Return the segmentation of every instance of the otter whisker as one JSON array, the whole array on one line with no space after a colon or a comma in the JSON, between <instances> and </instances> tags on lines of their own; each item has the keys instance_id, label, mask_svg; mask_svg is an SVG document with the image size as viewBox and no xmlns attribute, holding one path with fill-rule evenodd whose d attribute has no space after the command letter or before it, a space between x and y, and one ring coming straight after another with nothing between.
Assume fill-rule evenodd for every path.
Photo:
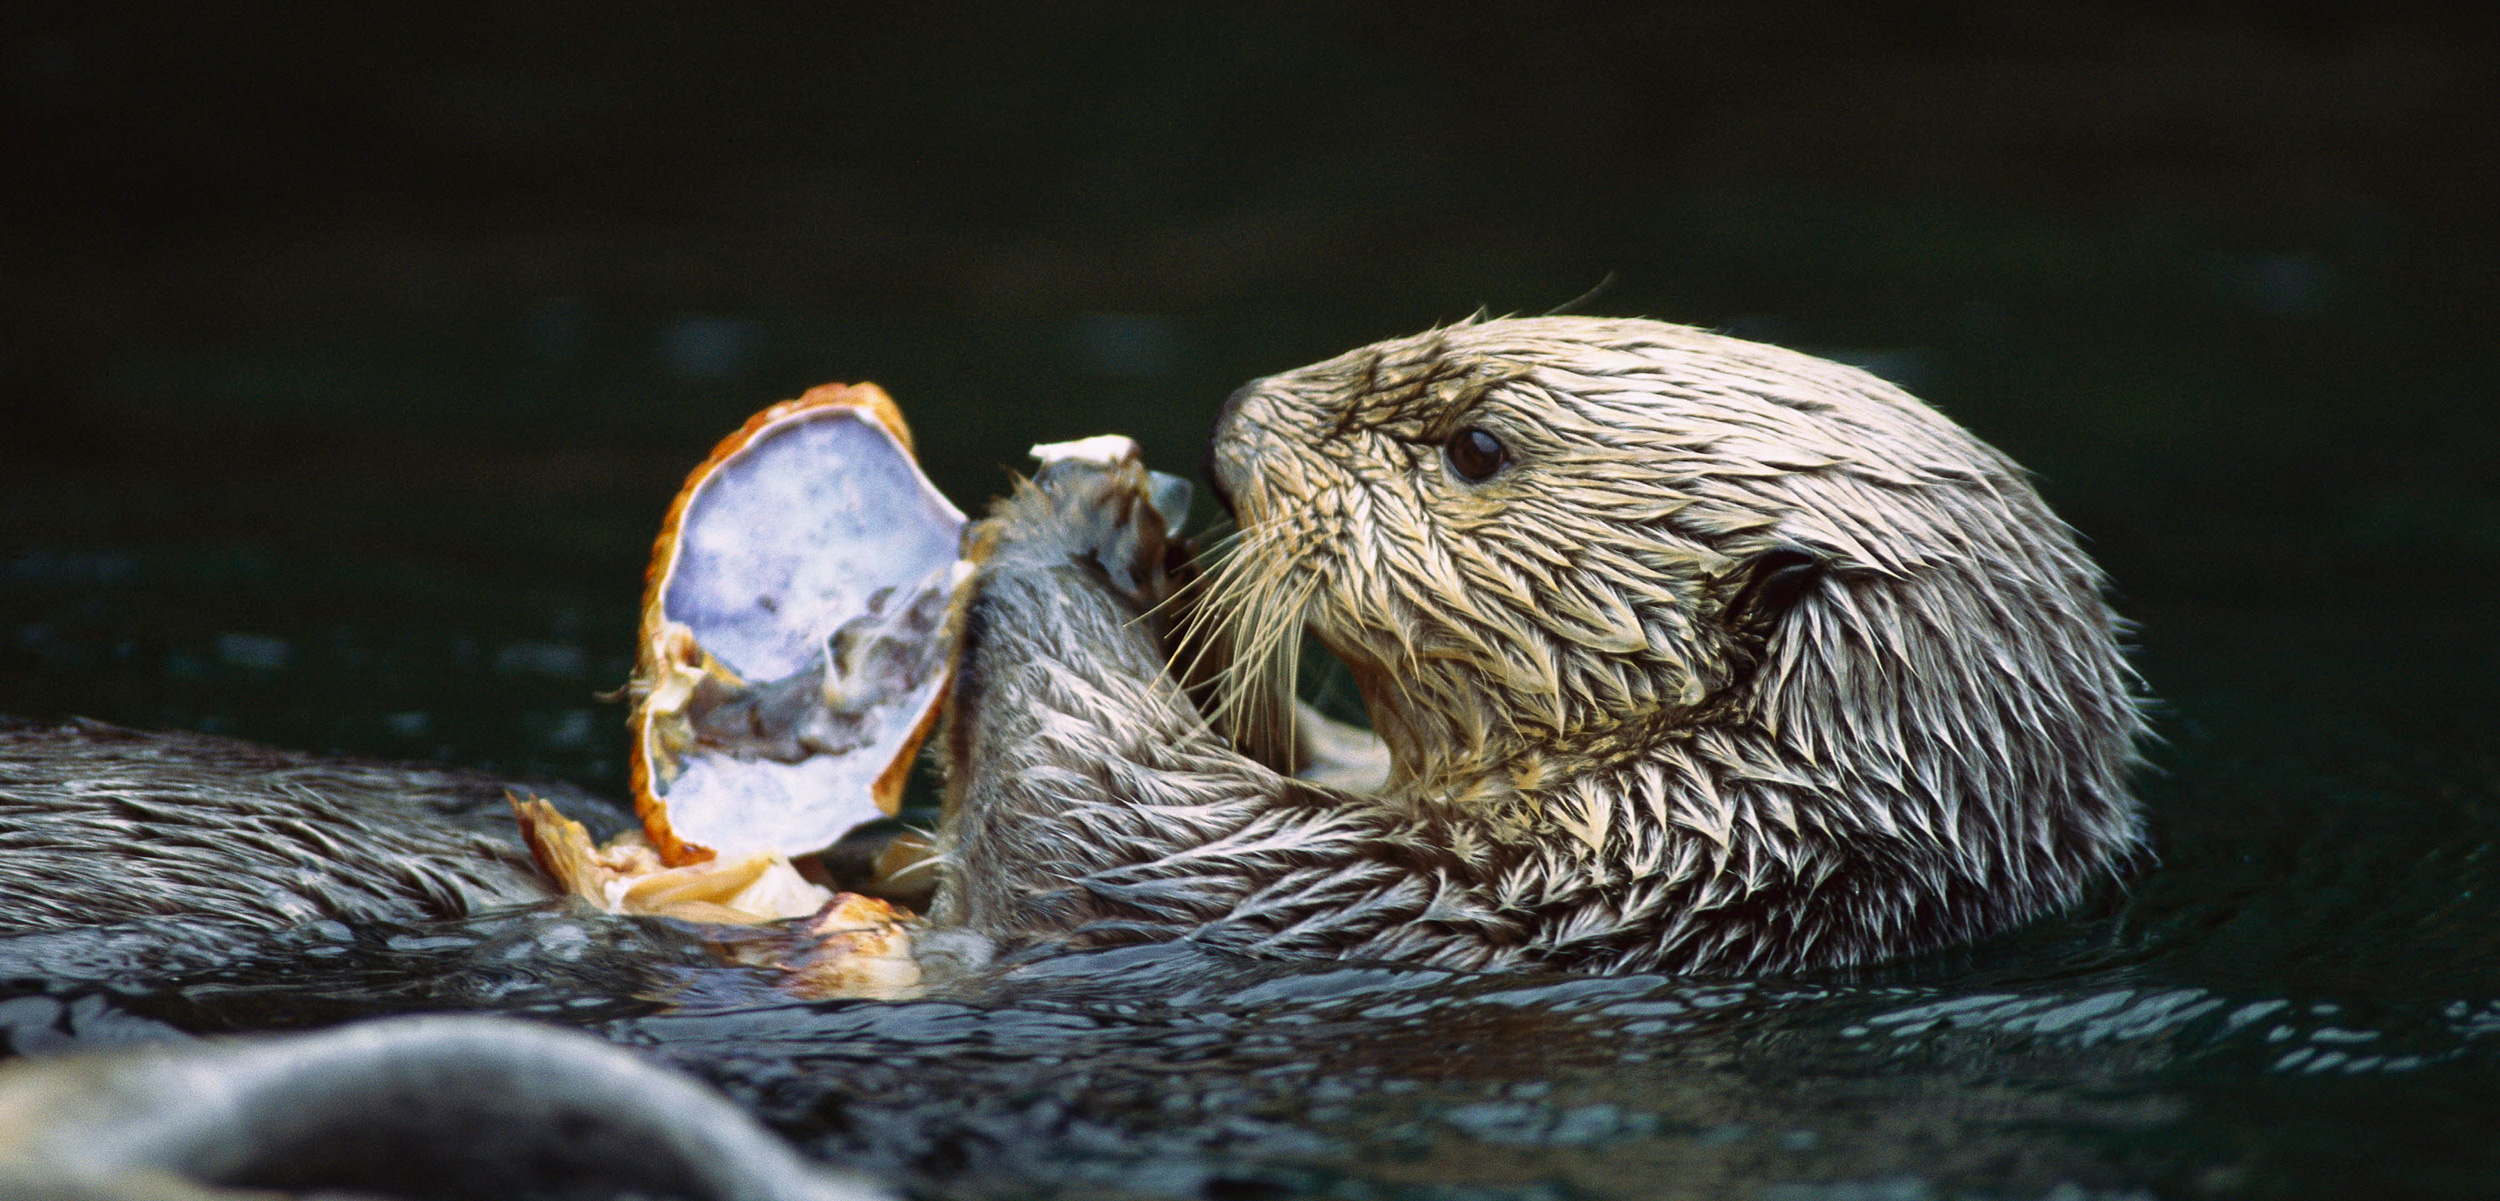
<instances>
[{"instance_id":1,"label":"otter whisker","mask_svg":"<svg viewBox=\"0 0 2500 1201\"><path fill-rule=\"evenodd\" d=\"M1190 609L1181 621L1180 640L1188 646L1186 663L1176 661L1174 675L1209 687L1208 721L1239 745L1289 748L1292 725L1292 699L1298 680L1301 626L1316 583L1298 568L1302 556L1294 551L1304 534L1298 523L1263 523L1246 527L1231 541L1217 566L1198 581Z\"/></svg>"},{"instance_id":2,"label":"otter whisker","mask_svg":"<svg viewBox=\"0 0 2500 1201\"><path fill-rule=\"evenodd\" d=\"M1266 649L1282 635L1272 627L1277 621L1299 621L1293 615L1300 605L1278 606L1275 596L1289 580L1274 570L1274 564L1293 564L1298 557L1287 549L1300 533L1293 526L1270 524L1239 528L1216 545L1217 564L1174 598L1188 602L1177 619L1171 660L1167 663L1166 686L1185 691L1205 688L1209 699L1204 716L1215 729L1238 741L1263 736L1271 722L1250 721L1251 698L1264 695L1275 672Z\"/></svg>"},{"instance_id":3,"label":"otter whisker","mask_svg":"<svg viewBox=\"0 0 2500 1201\"><path fill-rule=\"evenodd\" d=\"M1199 588L1203 595L1193 614L1192 628L1211 629L1209 623L1228 623L1257 610L1256 598L1248 594L1280 577L1273 564L1292 562L1296 556L1289 551L1278 553L1281 546L1295 539L1300 531L1276 525L1245 531L1226 548L1217 568L1200 581Z\"/></svg>"},{"instance_id":4,"label":"otter whisker","mask_svg":"<svg viewBox=\"0 0 2500 1201\"><path fill-rule=\"evenodd\" d=\"M886 883L903 881L917 874L936 870L943 863L943 856L932 854L913 861L884 877Z\"/></svg>"},{"instance_id":5,"label":"otter whisker","mask_svg":"<svg viewBox=\"0 0 2500 1201\"><path fill-rule=\"evenodd\" d=\"M1227 542L1215 549L1220 553L1216 567L1177 593L1167 604L1187 602L1176 629L1177 642L1195 645L1195 652L1184 670L1177 662L1173 665L1179 675L1195 675L1205 664L1206 656L1214 651L1220 630L1245 608L1244 600L1235 595L1244 589L1243 579L1250 572L1248 549L1256 539L1276 540L1276 531L1237 531Z\"/></svg>"},{"instance_id":6,"label":"otter whisker","mask_svg":"<svg viewBox=\"0 0 2500 1201\"><path fill-rule=\"evenodd\" d=\"M1279 747L1289 753L1279 757L1290 759L1293 699L1297 691L1304 612L1316 584L1306 578L1289 598L1282 593L1290 584L1280 581L1271 586L1256 616L1258 623L1249 633L1248 661L1255 670L1228 681L1230 692L1223 707L1236 742Z\"/></svg>"}]
</instances>

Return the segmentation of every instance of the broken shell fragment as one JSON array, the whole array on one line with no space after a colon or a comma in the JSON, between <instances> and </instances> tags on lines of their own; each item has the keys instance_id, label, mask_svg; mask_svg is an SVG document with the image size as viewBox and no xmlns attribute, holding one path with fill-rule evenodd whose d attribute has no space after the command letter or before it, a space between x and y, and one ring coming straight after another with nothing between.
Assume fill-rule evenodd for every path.
<instances>
[{"instance_id":1,"label":"broken shell fragment","mask_svg":"<svg viewBox=\"0 0 2500 1201\"><path fill-rule=\"evenodd\" d=\"M915 919L910 912L881 899L831 891L802 878L786 856L768 851L667 869L634 831L595 848L584 826L565 817L542 797L509 796L520 829L540 865L563 890L608 913L672 918L712 926L756 927L765 923L809 919L776 937L719 940L714 947L731 962L780 970L776 988L783 995L809 1000L855 997L897 999L917 995L923 974L914 954Z\"/></svg>"},{"instance_id":2,"label":"broken shell fragment","mask_svg":"<svg viewBox=\"0 0 2500 1201\"><path fill-rule=\"evenodd\" d=\"M795 932L800 951L777 964L785 974L780 988L786 993L807 1000L842 998L906 999L918 993L924 974L913 953L912 927L907 915L885 901L845 892L837 896Z\"/></svg>"},{"instance_id":3,"label":"broken shell fragment","mask_svg":"<svg viewBox=\"0 0 2500 1201\"><path fill-rule=\"evenodd\" d=\"M758 851L735 859L719 859L673 868L664 866L649 845L632 831L603 846L594 846L584 825L566 818L543 798L512 796L511 802L522 833L539 865L560 888L605 912L627 915L660 916L717 924L742 925L810 916L823 908L836 894L804 879L784 854Z\"/></svg>"},{"instance_id":4,"label":"broken shell fragment","mask_svg":"<svg viewBox=\"0 0 2500 1201\"><path fill-rule=\"evenodd\" d=\"M1045 467L1063 461L1071 461L1101 466L1110 466L1137 459L1141 453L1138 444L1126 435L1107 434L1059 442L1038 444L1031 447L1028 453Z\"/></svg>"},{"instance_id":5,"label":"broken shell fragment","mask_svg":"<svg viewBox=\"0 0 2500 1201\"><path fill-rule=\"evenodd\" d=\"M668 868L766 854L785 857L819 851L856 825L895 812L913 755L934 722L952 667L951 617L970 568L958 559L964 517L919 471L899 411L881 389L828 384L756 415L691 474L662 527L649 574L631 720L633 788L648 845Z\"/></svg>"}]
</instances>

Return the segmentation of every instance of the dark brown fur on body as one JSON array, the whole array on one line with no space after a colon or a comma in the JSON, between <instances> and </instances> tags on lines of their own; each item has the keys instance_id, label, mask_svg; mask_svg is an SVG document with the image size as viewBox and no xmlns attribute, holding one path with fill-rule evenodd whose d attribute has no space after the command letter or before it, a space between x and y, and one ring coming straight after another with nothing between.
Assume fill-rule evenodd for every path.
<instances>
[{"instance_id":1,"label":"dark brown fur on body","mask_svg":"<svg viewBox=\"0 0 2500 1201\"><path fill-rule=\"evenodd\" d=\"M1066 470L1001 502L980 534L994 548L977 585L952 715L944 877L934 918L1011 942L1187 937L1258 953L1378 958L1452 966L1755 972L1856 964L1974 939L2065 904L2142 855L2141 817L2124 784L2143 727L2097 571L2011 463L1904 393L1865 373L1783 350L1653 322L1555 318L1474 324L1383 344L1254 384L1226 406L1211 461L1242 530L1196 602L1198 640L1230 659L1213 712L1248 722L1220 732L1171 678L1172 648L1141 615L1164 606L1138 470ZM1384 788L1351 793L1284 776L1237 750L1286 707L1291 645L1306 628L1353 668L1392 765ZM1469 428L1496 438L1506 459L1485 479L1462 479L1443 448Z\"/></svg>"},{"instance_id":2,"label":"dark brown fur on body","mask_svg":"<svg viewBox=\"0 0 2500 1201\"><path fill-rule=\"evenodd\" d=\"M277 750L203 734L141 733L83 720L55 726L0 722L0 937L172 917L183 925L266 930L330 918L352 922L457 918L483 907L544 899L552 895L515 833L502 781L481 773L412 765L355 762ZM567 809L595 820L605 804L556 788Z\"/></svg>"}]
</instances>

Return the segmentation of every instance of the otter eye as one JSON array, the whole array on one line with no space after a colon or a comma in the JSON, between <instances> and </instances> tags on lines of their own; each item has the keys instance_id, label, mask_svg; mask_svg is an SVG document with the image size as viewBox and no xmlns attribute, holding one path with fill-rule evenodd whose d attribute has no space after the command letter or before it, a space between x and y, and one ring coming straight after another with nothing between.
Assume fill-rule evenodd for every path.
<instances>
[{"instance_id":1,"label":"otter eye","mask_svg":"<svg viewBox=\"0 0 2500 1201\"><path fill-rule=\"evenodd\" d=\"M1480 428L1471 427L1459 431L1450 438L1445 447L1445 456L1452 470L1468 482L1480 482L1497 472L1508 463L1507 453L1500 441Z\"/></svg>"},{"instance_id":2,"label":"otter eye","mask_svg":"<svg viewBox=\"0 0 2500 1201\"><path fill-rule=\"evenodd\" d=\"M1822 574L1825 566L1814 553L1792 546L1772 549L1759 556L1748 568L1748 579L1730 603L1728 612L1735 626L1760 633L1768 631Z\"/></svg>"}]
</instances>

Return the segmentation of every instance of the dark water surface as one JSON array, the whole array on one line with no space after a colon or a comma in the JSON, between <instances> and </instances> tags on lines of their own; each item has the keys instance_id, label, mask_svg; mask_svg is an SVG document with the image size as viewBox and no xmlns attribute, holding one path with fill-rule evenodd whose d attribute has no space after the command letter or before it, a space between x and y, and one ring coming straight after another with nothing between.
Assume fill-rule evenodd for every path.
<instances>
[{"instance_id":1,"label":"dark water surface","mask_svg":"<svg viewBox=\"0 0 2500 1201\"><path fill-rule=\"evenodd\" d=\"M545 911L422 930L306 928L231 960L172 962L108 934L0 943L0 1028L17 1054L415 1010L498 1009L587 1026L714 1081L806 1149L938 1197L2027 1199L2500 1195L2500 311L2500 45L2491 28L2394 8L2034 8L1889 14L1801 4L1738 18L1599 4L1529 21L1389 3L1264 7L1256 18L1112 5L1048 29L946 6L775 7L705 19L629 5L449 6L419 19L302 20L266 5L207 20L178 5L12 7L0 166L0 712L218 731L295 747L473 765L623 791L622 710L595 697L625 681L647 539L687 467L751 410L824 380L875 378L902 400L939 484L970 508L1037 442L1119 429L1170 470L1191 467L1216 404L1239 381L1473 311L1544 311L1615 275L1585 311L1656 314L1843 357L1894 377L2027 464L2115 577L2163 738L2143 779L2163 862L2082 910L1971 950L1844 979L1472 978L1359 966L1246 964L1149 949L1027 966L921 1002L782 1005L679 929Z\"/></svg>"}]
</instances>

